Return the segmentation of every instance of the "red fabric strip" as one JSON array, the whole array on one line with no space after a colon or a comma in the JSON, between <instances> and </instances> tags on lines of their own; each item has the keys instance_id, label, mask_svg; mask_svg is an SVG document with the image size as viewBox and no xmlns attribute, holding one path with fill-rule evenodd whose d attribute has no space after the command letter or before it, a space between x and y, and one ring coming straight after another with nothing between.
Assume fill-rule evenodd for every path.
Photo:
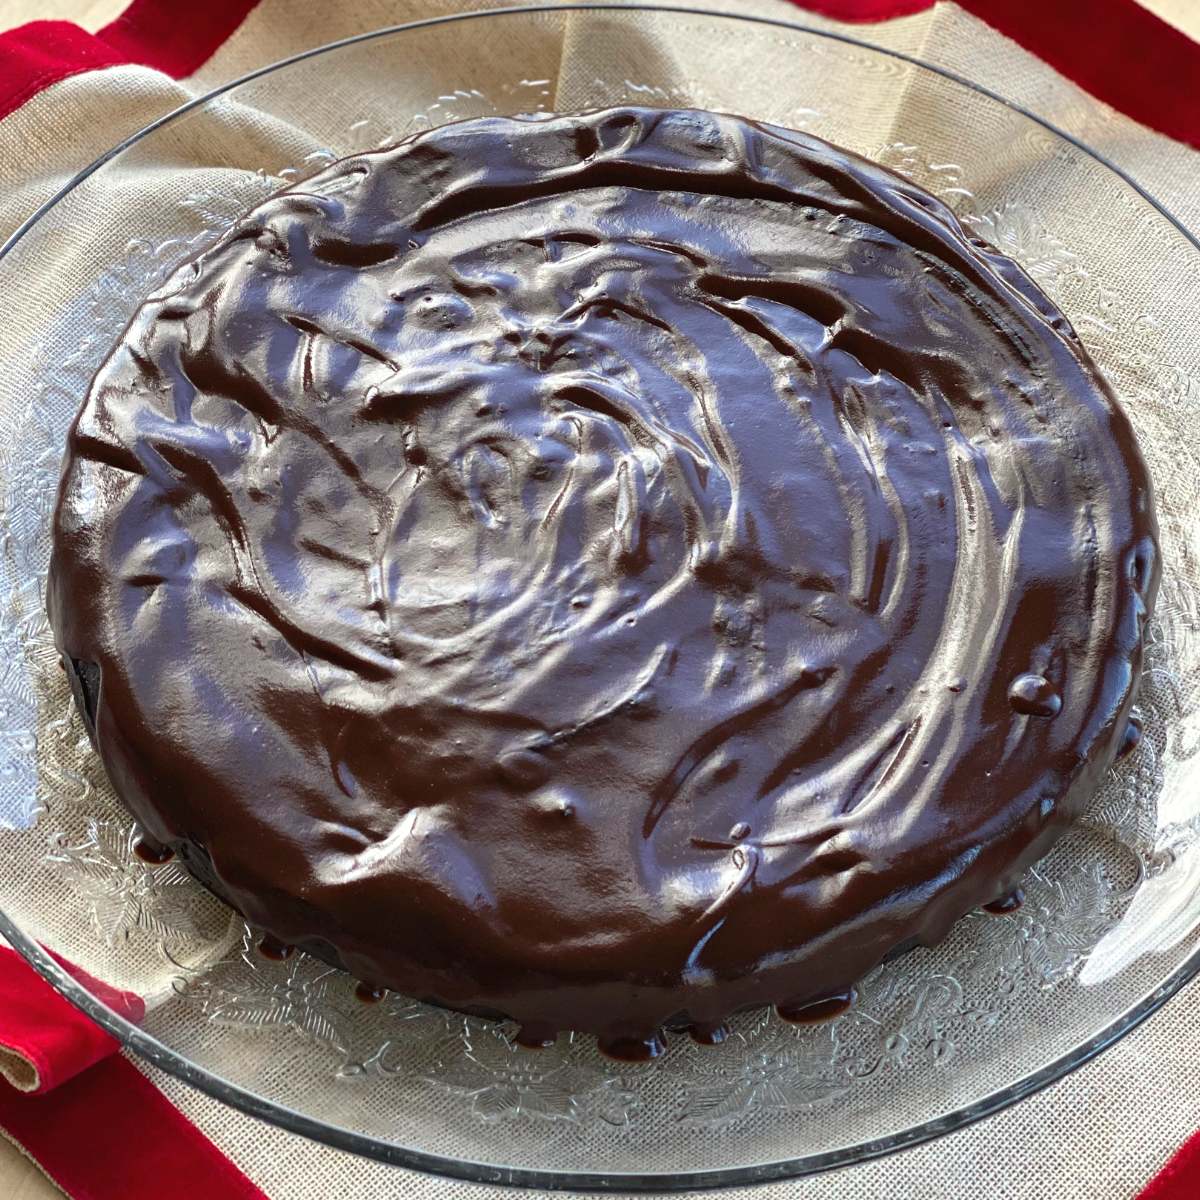
<instances>
[{"instance_id":1,"label":"red fabric strip","mask_svg":"<svg viewBox=\"0 0 1200 1200\"><path fill-rule=\"evenodd\" d=\"M932 7L936 0L791 0L798 6L831 19L848 22L876 22L914 14Z\"/></svg>"},{"instance_id":2,"label":"red fabric strip","mask_svg":"<svg viewBox=\"0 0 1200 1200\"><path fill-rule=\"evenodd\" d=\"M13 951L0 947L0 1045L30 1062L38 1073L38 1094L54 1089L118 1051L118 1043L54 990ZM64 963L80 982L113 1009L129 1019L139 1021L145 1012L141 999L130 993L117 991Z\"/></svg>"},{"instance_id":3,"label":"red fabric strip","mask_svg":"<svg viewBox=\"0 0 1200 1200\"><path fill-rule=\"evenodd\" d=\"M1158 131L1200 148L1200 89L1193 83L1200 74L1200 46L1132 0L957 0L962 6L1032 52L1095 96ZM7 115L39 90L75 73L123 63L140 63L180 78L198 69L245 18L257 0L210 0L202 4L180 4L167 0L135 0L125 14L93 36L66 22L35 22L0 35L0 117ZM933 0L793 0L800 7L843 21L870 22L915 13L931 6Z\"/></svg>"},{"instance_id":4,"label":"red fabric strip","mask_svg":"<svg viewBox=\"0 0 1200 1200\"><path fill-rule=\"evenodd\" d=\"M1147 126L1200 149L1200 45L1133 0L956 0L959 6L988 23L1097 98ZM908 15L932 7L933 0L792 0L800 7L840 21L870 22Z\"/></svg>"},{"instance_id":5,"label":"red fabric strip","mask_svg":"<svg viewBox=\"0 0 1200 1200\"><path fill-rule=\"evenodd\" d=\"M23 1094L0 1081L0 1124L73 1200L146 1200L169 1195L172 1200L268 1200L265 1194L191 1124L130 1062L117 1055L100 1062L52 1092L34 1096Z\"/></svg>"},{"instance_id":6,"label":"red fabric strip","mask_svg":"<svg viewBox=\"0 0 1200 1200\"><path fill-rule=\"evenodd\" d=\"M0 34L0 118L9 114L41 90L68 77L86 71L125 64L145 65L180 79L196 71L236 29L258 0L205 0L185 3L174 0L135 0L122 15L93 35L66 21L36 21Z\"/></svg>"},{"instance_id":7,"label":"red fabric strip","mask_svg":"<svg viewBox=\"0 0 1200 1200\"><path fill-rule=\"evenodd\" d=\"M1191 1137L1140 1195L1138 1200L1195 1200L1200 1194L1200 1132Z\"/></svg>"},{"instance_id":8,"label":"red fabric strip","mask_svg":"<svg viewBox=\"0 0 1200 1200\"><path fill-rule=\"evenodd\" d=\"M1029 50L1089 93L1141 123L1200 149L1200 45L1132 0L959 0L962 6Z\"/></svg>"},{"instance_id":9,"label":"red fabric strip","mask_svg":"<svg viewBox=\"0 0 1200 1200\"><path fill-rule=\"evenodd\" d=\"M136 1067L120 1056L118 1043L60 995L14 952L0 947L0 1043L37 1067L41 1084L36 1094L23 1093L0 1080L0 1124L73 1200L142 1200L170 1193L173 1200L268 1200L262 1192L164 1097ZM137 1020L145 1013L140 997L108 987L67 963L62 965L121 1015Z\"/></svg>"},{"instance_id":10,"label":"red fabric strip","mask_svg":"<svg viewBox=\"0 0 1200 1200\"><path fill-rule=\"evenodd\" d=\"M1147 126L1200 149L1200 45L1133 0L955 0L962 7L1025 48L1097 98ZM903 16L932 7L933 0L792 0L800 7L841 21L868 22Z\"/></svg>"}]
</instances>

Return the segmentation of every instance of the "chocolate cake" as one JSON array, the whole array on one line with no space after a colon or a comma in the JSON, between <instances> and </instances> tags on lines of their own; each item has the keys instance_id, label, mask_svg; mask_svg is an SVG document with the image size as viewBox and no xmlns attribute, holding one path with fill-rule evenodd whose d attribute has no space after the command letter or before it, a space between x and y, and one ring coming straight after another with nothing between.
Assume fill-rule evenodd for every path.
<instances>
[{"instance_id":1,"label":"chocolate cake","mask_svg":"<svg viewBox=\"0 0 1200 1200\"><path fill-rule=\"evenodd\" d=\"M940 201L893 173L809 135L706 112L625 108L575 115L467 120L343 162L263 203L143 304L97 378L72 430L56 517L48 608L81 705L115 789L151 837L180 853L229 902L284 943L310 946L366 982L467 1011L511 1016L534 1043L565 1029L593 1031L613 1054L652 1053L664 1023L711 1034L733 1010L775 1003L794 1015L840 994L900 947L938 942L965 911L1003 896L1088 802L1125 738L1159 566L1150 482L1127 421L1064 317L1019 267L967 231Z\"/></svg>"}]
</instances>

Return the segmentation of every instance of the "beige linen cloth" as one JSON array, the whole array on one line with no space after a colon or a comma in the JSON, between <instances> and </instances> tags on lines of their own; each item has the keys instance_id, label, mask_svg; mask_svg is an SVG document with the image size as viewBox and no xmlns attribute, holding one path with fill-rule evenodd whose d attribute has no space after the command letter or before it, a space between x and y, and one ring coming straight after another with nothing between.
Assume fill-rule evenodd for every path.
<instances>
[{"instance_id":1,"label":"beige linen cloth","mask_svg":"<svg viewBox=\"0 0 1200 1200\"><path fill-rule=\"evenodd\" d=\"M1134 1196L1200 1122L1200 1068L1196 1064L1193 1031L1200 1026L1200 986L1192 985L1161 1014L1088 1065L1042 1093L975 1126L885 1159L815 1177L723 1193L738 1198L933 1200L952 1197L1125 1200ZM190 79L178 83L145 68L121 67L68 79L50 87L0 124L0 238L5 235L81 166L122 137L195 95L260 65L343 36L425 16L489 6L479 0L353 0L334 6L295 0L264 0L211 60ZM1200 226L1200 154L1153 134L1095 101L1004 38L949 3L931 11L879 25L854 27L856 35L962 72L1037 112L1114 159L1194 229ZM355 1158L246 1117L139 1063L186 1114L275 1200L352 1200L400 1196L423 1200L483 1200L520 1193L421 1175ZM845 28L806 14L782 0L709 0L707 7L753 12L822 27ZM54 1191L30 1173L23 1176L0 1157L0 1197L34 1197ZM13 0L0 0L0 23L45 16L79 17L79 11L59 2L27 13ZM1167 16L1200 27L1196 0L1178 0Z\"/></svg>"}]
</instances>

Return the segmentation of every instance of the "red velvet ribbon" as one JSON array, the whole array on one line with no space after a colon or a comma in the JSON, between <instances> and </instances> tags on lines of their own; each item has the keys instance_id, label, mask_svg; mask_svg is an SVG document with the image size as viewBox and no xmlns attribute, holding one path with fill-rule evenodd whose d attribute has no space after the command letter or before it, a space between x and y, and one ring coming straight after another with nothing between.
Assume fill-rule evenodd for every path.
<instances>
[{"instance_id":1,"label":"red velvet ribbon","mask_svg":"<svg viewBox=\"0 0 1200 1200\"><path fill-rule=\"evenodd\" d=\"M16 954L0 946L0 1047L19 1059L22 1084L34 1084L31 1090L21 1090L0 1079L0 1125L72 1200L144 1200L167 1196L174 1200L269 1200L242 1172L158 1091L149 1079L119 1053L119 1044L55 991ZM145 1012L140 997L111 988L63 963L84 986L112 1009L134 1022Z\"/></svg>"},{"instance_id":2,"label":"red velvet ribbon","mask_svg":"<svg viewBox=\"0 0 1200 1200\"><path fill-rule=\"evenodd\" d=\"M964 8L1017 42L1101 100L1154 129L1200 149L1200 46L1133 0L955 0ZM222 45L255 6L258 0L207 0L203 3L179 3L175 0L135 0L122 16L93 35L66 21L40 21L0 34L0 119L17 109L38 91L77 73L122 64L142 64L180 79L194 72ZM934 0L795 0L799 7L844 21L872 22L911 14L933 6Z\"/></svg>"},{"instance_id":3,"label":"red velvet ribbon","mask_svg":"<svg viewBox=\"0 0 1200 1200\"><path fill-rule=\"evenodd\" d=\"M1200 1195L1200 1132L1190 1138L1139 1196L1138 1200L1196 1200Z\"/></svg>"},{"instance_id":4,"label":"red velvet ribbon","mask_svg":"<svg viewBox=\"0 0 1200 1200\"><path fill-rule=\"evenodd\" d=\"M1200 45L1133 0L954 0L960 6L1028 50L1094 96L1150 128L1200 149ZM876 21L910 14L932 7L934 0L792 0L801 7L842 21Z\"/></svg>"}]
</instances>

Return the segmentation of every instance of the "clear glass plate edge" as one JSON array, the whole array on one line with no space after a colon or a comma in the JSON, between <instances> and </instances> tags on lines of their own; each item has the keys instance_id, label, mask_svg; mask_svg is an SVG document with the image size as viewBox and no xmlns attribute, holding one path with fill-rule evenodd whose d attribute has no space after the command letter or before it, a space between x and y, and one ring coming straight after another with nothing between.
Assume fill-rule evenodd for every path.
<instances>
[{"instance_id":1,"label":"clear glass plate edge","mask_svg":"<svg viewBox=\"0 0 1200 1200\"><path fill-rule=\"evenodd\" d=\"M1085 1042L1017 1081L981 1099L893 1135L820 1153L746 1166L690 1172L571 1172L505 1167L431 1154L325 1123L211 1074L109 1009L79 983L0 909L0 933L56 990L134 1053L199 1090L256 1118L345 1151L430 1174L483 1184L568 1191L639 1192L748 1186L817 1173L873 1159L926 1142L998 1112L1076 1070L1151 1016L1200 973L1200 945L1146 996ZM0 246L0 261L72 190L123 151L173 121L252 80L337 49L411 30L484 18L575 11L674 13L784 29L858 47L917 67L981 94L1026 118L1076 148L1118 177L1200 252L1200 239L1126 171L1073 135L1006 97L953 71L858 37L775 18L688 6L627 3L546 3L461 12L385 27L318 46L244 74L180 106L130 135L84 168L43 203Z\"/></svg>"},{"instance_id":2,"label":"clear glass plate edge","mask_svg":"<svg viewBox=\"0 0 1200 1200\"><path fill-rule=\"evenodd\" d=\"M645 1193L749 1186L814 1174L875 1159L927 1142L994 1114L1050 1085L1089 1061L1156 1012L1200 972L1200 947L1144 998L1086 1042L1012 1084L976 1102L931 1119L898 1134L821 1153L748 1166L688 1173L567 1172L505 1167L435 1155L383 1141L320 1121L211 1074L120 1016L78 983L40 946L0 911L0 933L59 993L140 1057L210 1096L249 1115L338 1149L419 1172L483 1184L577 1192Z\"/></svg>"}]
</instances>

